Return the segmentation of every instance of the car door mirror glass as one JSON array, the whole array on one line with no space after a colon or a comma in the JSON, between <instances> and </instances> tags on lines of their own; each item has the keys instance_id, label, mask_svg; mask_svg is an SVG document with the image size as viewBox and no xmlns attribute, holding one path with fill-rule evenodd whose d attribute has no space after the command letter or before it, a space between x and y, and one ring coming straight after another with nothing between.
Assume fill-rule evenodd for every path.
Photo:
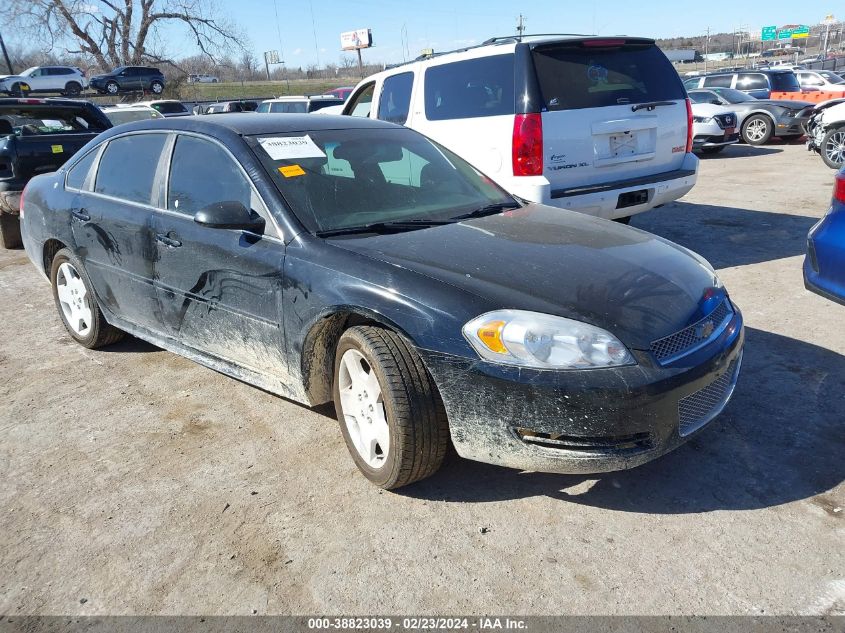
<instances>
[{"instance_id":1,"label":"car door mirror glass","mask_svg":"<svg viewBox=\"0 0 845 633\"><path fill-rule=\"evenodd\" d=\"M194 217L194 221L199 224L211 228L244 230L262 234L265 226L265 220L257 214L251 211L240 202L232 201L225 201L211 204L197 211Z\"/></svg>"}]
</instances>

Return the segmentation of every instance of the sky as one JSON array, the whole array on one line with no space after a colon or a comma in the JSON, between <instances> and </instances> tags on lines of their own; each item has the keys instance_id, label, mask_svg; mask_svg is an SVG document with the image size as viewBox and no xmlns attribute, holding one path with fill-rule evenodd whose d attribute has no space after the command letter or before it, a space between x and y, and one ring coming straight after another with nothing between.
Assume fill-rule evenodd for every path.
<instances>
[{"instance_id":1,"label":"sky","mask_svg":"<svg viewBox=\"0 0 845 633\"><path fill-rule=\"evenodd\" d=\"M478 43L492 36L514 34L518 14L525 16L526 33L582 33L621 34L660 37L703 34L709 26L712 32L730 32L741 26L757 30L766 25L815 24L838 10L845 19L845 7L839 2L813 0L802 2L779 0L723 2L668 0L538 0L522 3L510 0L338 0L217 0L219 9L233 19L246 31L258 58L266 50L278 50L288 66L297 67L312 64L338 63L340 56L339 32L365 28L372 29L374 48L362 52L366 61L391 63L418 56L422 49L449 50Z\"/></svg>"}]
</instances>

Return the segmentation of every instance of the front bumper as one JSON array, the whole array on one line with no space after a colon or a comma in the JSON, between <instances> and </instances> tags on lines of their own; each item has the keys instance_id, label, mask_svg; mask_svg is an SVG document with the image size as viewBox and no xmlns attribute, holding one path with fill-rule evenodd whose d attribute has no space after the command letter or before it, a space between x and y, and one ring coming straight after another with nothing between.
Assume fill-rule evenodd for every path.
<instances>
[{"instance_id":1,"label":"front bumper","mask_svg":"<svg viewBox=\"0 0 845 633\"><path fill-rule=\"evenodd\" d=\"M720 133L711 135L696 135L693 140L693 148L698 149L724 146L734 144L739 142L739 134L738 132L728 135L721 131Z\"/></svg>"},{"instance_id":2,"label":"front bumper","mask_svg":"<svg viewBox=\"0 0 845 633\"><path fill-rule=\"evenodd\" d=\"M639 365L624 368L577 371L544 371L515 368L433 352L423 352L425 361L440 391L448 415L452 440L457 452L464 458L523 470L579 474L607 472L634 467L655 459L681 445L720 412L732 394L740 370L744 336L741 314L737 309L731 323L718 338L677 366L659 367L648 352L635 352Z\"/></svg>"},{"instance_id":3,"label":"front bumper","mask_svg":"<svg viewBox=\"0 0 845 633\"><path fill-rule=\"evenodd\" d=\"M789 136L801 136L805 134L805 126L810 117L791 117L785 116L779 118L776 122L775 129L773 133L776 136L780 137Z\"/></svg>"}]
</instances>

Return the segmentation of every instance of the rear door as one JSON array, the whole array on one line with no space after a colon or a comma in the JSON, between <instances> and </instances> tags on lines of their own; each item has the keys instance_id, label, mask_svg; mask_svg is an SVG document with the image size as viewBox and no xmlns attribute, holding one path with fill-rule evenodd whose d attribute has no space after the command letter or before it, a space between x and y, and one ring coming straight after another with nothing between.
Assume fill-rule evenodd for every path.
<instances>
[{"instance_id":1,"label":"rear door","mask_svg":"<svg viewBox=\"0 0 845 633\"><path fill-rule=\"evenodd\" d=\"M576 40L536 46L532 54L544 109L542 116L544 151L544 174L551 184L552 191L646 176L680 169L684 160L687 138L686 92L677 73L665 56L653 42L640 40L612 39L608 40Z\"/></svg>"},{"instance_id":2,"label":"rear door","mask_svg":"<svg viewBox=\"0 0 845 633\"><path fill-rule=\"evenodd\" d=\"M770 86L766 75L762 73L752 73L738 73L735 88L748 94L753 97L760 99L766 99L770 97Z\"/></svg>"}]
</instances>

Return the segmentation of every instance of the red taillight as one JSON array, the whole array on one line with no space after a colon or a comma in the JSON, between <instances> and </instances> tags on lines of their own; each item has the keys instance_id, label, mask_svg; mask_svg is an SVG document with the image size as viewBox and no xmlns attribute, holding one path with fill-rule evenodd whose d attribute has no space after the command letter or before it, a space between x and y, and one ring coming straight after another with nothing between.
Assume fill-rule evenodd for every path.
<instances>
[{"instance_id":1,"label":"red taillight","mask_svg":"<svg viewBox=\"0 0 845 633\"><path fill-rule=\"evenodd\" d=\"M622 39L591 39L589 40L585 40L580 44L584 47L599 47L603 48L608 47L620 47L626 44L626 40Z\"/></svg>"},{"instance_id":2,"label":"red taillight","mask_svg":"<svg viewBox=\"0 0 845 633\"><path fill-rule=\"evenodd\" d=\"M693 146L693 114L691 106L691 101L688 97L686 100L687 118L688 129L687 130L687 136L686 153L692 152Z\"/></svg>"},{"instance_id":3,"label":"red taillight","mask_svg":"<svg viewBox=\"0 0 845 633\"><path fill-rule=\"evenodd\" d=\"M516 114L514 121L512 144L512 167L514 176L537 176L543 174L543 146L542 119L540 113L530 113L528 114Z\"/></svg>"},{"instance_id":4,"label":"red taillight","mask_svg":"<svg viewBox=\"0 0 845 633\"><path fill-rule=\"evenodd\" d=\"M845 203L845 175L841 173L836 174L833 194L833 198L838 201Z\"/></svg>"}]
</instances>

